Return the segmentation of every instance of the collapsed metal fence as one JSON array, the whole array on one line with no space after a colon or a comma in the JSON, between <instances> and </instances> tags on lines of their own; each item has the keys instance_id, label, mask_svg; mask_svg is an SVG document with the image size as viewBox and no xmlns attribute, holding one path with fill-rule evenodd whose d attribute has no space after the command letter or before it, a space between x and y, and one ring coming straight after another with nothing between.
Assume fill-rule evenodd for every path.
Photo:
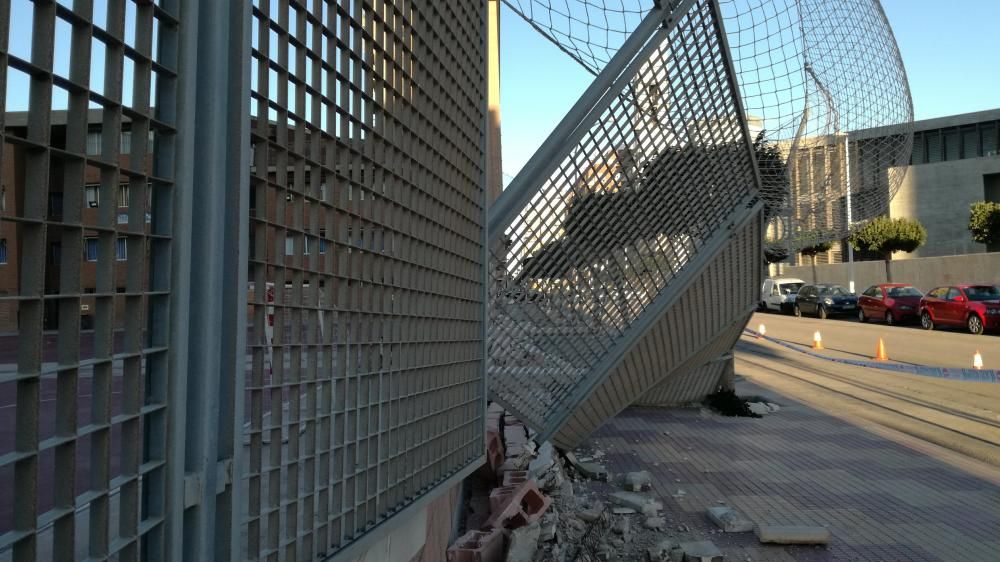
<instances>
[{"instance_id":1,"label":"collapsed metal fence","mask_svg":"<svg viewBox=\"0 0 1000 562\"><path fill-rule=\"evenodd\" d=\"M759 213L759 179L716 1L702 0L667 3L651 10L577 104L491 209L488 228L500 242L493 248L489 368L491 396L535 428L543 439L553 437L562 445L572 445L654 385L666 372L651 372L652 366L619 367L627 353L665 316L728 243L729 237ZM744 314L754 300L705 308L705 316L686 328L703 339L695 347L706 345L723 327L703 329L704 319ZM759 271L760 253L748 252L731 258ZM569 421L581 414L591 418L583 427L561 434ZM680 355L664 359L667 370L687 358ZM588 401L603 402L598 411L585 412Z\"/></svg>"}]
</instances>

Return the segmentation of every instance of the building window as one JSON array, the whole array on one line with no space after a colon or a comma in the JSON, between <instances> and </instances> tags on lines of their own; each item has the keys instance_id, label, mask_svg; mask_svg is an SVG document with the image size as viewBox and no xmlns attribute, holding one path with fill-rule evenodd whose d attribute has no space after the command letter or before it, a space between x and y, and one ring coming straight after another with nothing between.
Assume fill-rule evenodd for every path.
<instances>
[{"instance_id":1,"label":"building window","mask_svg":"<svg viewBox=\"0 0 1000 562\"><path fill-rule=\"evenodd\" d=\"M319 254L325 254L327 246L326 234L325 230L320 230L319 247Z\"/></svg>"},{"instance_id":2,"label":"building window","mask_svg":"<svg viewBox=\"0 0 1000 562\"><path fill-rule=\"evenodd\" d=\"M992 123L984 124L981 129L982 137L982 150L983 156L993 156L997 155L997 151L998 131L997 126L999 122Z\"/></svg>"},{"instance_id":3,"label":"building window","mask_svg":"<svg viewBox=\"0 0 1000 562\"><path fill-rule=\"evenodd\" d=\"M84 239L84 245L85 257L86 261L94 262L97 261L98 251L98 239L93 237L89 237Z\"/></svg>"},{"instance_id":4,"label":"building window","mask_svg":"<svg viewBox=\"0 0 1000 562\"><path fill-rule=\"evenodd\" d=\"M63 192L49 192L49 207L48 212L50 217L57 220L61 219L63 215Z\"/></svg>"},{"instance_id":5,"label":"building window","mask_svg":"<svg viewBox=\"0 0 1000 562\"><path fill-rule=\"evenodd\" d=\"M932 163L940 162L942 159L942 151L940 130L931 132L927 136L927 162Z\"/></svg>"},{"instance_id":6,"label":"building window","mask_svg":"<svg viewBox=\"0 0 1000 562\"><path fill-rule=\"evenodd\" d=\"M131 131L125 131L121 133L120 140L120 154L131 154L131 144L132 136Z\"/></svg>"},{"instance_id":7,"label":"building window","mask_svg":"<svg viewBox=\"0 0 1000 562\"><path fill-rule=\"evenodd\" d=\"M87 133L86 154L89 156L101 154L102 137L100 130L96 131L91 131Z\"/></svg>"},{"instance_id":8,"label":"building window","mask_svg":"<svg viewBox=\"0 0 1000 562\"><path fill-rule=\"evenodd\" d=\"M979 131L975 128L963 130L962 134L963 140L963 158L967 159L972 158L976 158L980 156L979 149Z\"/></svg>"},{"instance_id":9,"label":"building window","mask_svg":"<svg viewBox=\"0 0 1000 562\"><path fill-rule=\"evenodd\" d=\"M0 265L7 263L7 239L0 239Z\"/></svg>"},{"instance_id":10,"label":"building window","mask_svg":"<svg viewBox=\"0 0 1000 562\"><path fill-rule=\"evenodd\" d=\"M285 252L286 256L294 255L294 240L292 236L286 235L285 248Z\"/></svg>"},{"instance_id":11,"label":"building window","mask_svg":"<svg viewBox=\"0 0 1000 562\"><path fill-rule=\"evenodd\" d=\"M97 184L90 184L85 186L85 194L87 206L91 208L96 208L99 206L100 192L100 186Z\"/></svg>"},{"instance_id":12,"label":"building window","mask_svg":"<svg viewBox=\"0 0 1000 562\"><path fill-rule=\"evenodd\" d=\"M304 250L303 255L309 255L310 251L310 237L308 236L304 236Z\"/></svg>"},{"instance_id":13,"label":"building window","mask_svg":"<svg viewBox=\"0 0 1000 562\"><path fill-rule=\"evenodd\" d=\"M123 261L127 260L127 237L119 237L116 241L116 261Z\"/></svg>"},{"instance_id":14,"label":"building window","mask_svg":"<svg viewBox=\"0 0 1000 562\"><path fill-rule=\"evenodd\" d=\"M7 210L6 201L6 188L0 188L0 212L4 212Z\"/></svg>"},{"instance_id":15,"label":"building window","mask_svg":"<svg viewBox=\"0 0 1000 562\"><path fill-rule=\"evenodd\" d=\"M118 190L118 208L127 208L129 205L129 184L120 184Z\"/></svg>"},{"instance_id":16,"label":"building window","mask_svg":"<svg viewBox=\"0 0 1000 562\"><path fill-rule=\"evenodd\" d=\"M953 130L944 133L945 155L945 161L952 161L961 159L960 142L960 136L958 130Z\"/></svg>"}]
</instances>

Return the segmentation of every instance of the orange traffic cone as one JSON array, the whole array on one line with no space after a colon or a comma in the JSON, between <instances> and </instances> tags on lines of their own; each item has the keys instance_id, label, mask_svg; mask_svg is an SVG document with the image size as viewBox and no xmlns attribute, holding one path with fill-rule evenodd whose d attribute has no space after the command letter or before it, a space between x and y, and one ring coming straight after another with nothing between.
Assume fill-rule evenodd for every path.
<instances>
[{"instance_id":1,"label":"orange traffic cone","mask_svg":"<svg viewBox=\"0 0 1000 562\"><path fill-rule=\"evenodd\" d=\"M973 368L979 370L983 369L983 360L981 355L979 351L977 350L974 356L973 364Z\"/></svg>"},{"instance_id":2,"label":"orange traffic cone","mask_svg":"<svg viewBox=\"0 0 1000 562\"><path fill-rule=\"evenodd\" d=\"M812 348L816 350L820 350L824 349L820 332L816 331L814 334L814 338Z\"/></svg>"},{"instance_id":3,"label":"orange traffic cone","mask_svg":"<svg viewBox=\"0 0 1000 562\"><path fill-rule=\"evenodd\" d=\"M763 337L766 333L766 329L764 324L760 324L758 328L756 337L758 338L758 339Z\"/></svg>"},{"instance_id":4,"label":"orange traffic cone","mask_svg":"<svg viewBox=\"0 0 1000 562\"><path fill-rule=\"evenodd\" d=\"M876 354L873 360L880 361L887 361L889 360L884 343L883 339L879 338L878 344L876 350Z\"/></svg>"}]
</instances>

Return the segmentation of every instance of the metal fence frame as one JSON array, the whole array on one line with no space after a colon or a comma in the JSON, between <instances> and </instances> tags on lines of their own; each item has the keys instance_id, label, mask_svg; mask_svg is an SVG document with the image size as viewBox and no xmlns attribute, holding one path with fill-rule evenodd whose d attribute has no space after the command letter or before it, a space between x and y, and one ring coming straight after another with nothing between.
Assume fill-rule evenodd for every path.
<instances>
[{"instance_id":1,"label":"metal fence frame","mask_svg":"<svg viewBox=\"0 0 1000 562\"><path fill-rule=\"evenodd\" d=\"M21 347L16 369L0 374L0 383L15 389L16 439L10 451L0 451L0 467L13 467L13 528L0 534L0 559L32 560L52 549L52 557L130 560L355 559L483 463L485 439L486 198L486 5L414 0L402 8L389 0L245 0L230 2L210 0L107 0L107 13L95 14L91 2L77 2L71 7L48 0L25 4L32 20L30 57L10 54L11 1L0 0L0 109L6 110L7 74L11 67L31 79L30 111L14 135L6 113L0 114L0 140L24 150L30 170L26 204L0 218L23 229L26 256L45 255L45 232L66 232L61 284L52 295L42 291L46 259L25 260L18 294L0 299L22 307ZM313 545L295 525L316 515L286 511L288 504L324 501L311 491L288 490L281 495L279 548L248 550L249 461L247 443L248 305L264 305L263 296L247 298L251 244L251 99L254 26L271 13L294 24L262 31L284 33L284 48L343 48L354 65L367 64L369 73L386 70L368 49L384 37L387 56L416 47L425 58L398 71L418 80L413 125L403 128L396 154L432 154L459 172L444 179L428 174L401 182L395 208L438 221L440 230L457 223L454 246L422 238L426 231L415 225L406 235L436 247L395 252L393 260L428 274L397 282L400 290L429 291L430 278L461 261L466 276L436 298L463 304L452 320L470 328L459 334L425 326L394 342L401 347L458 341L469 351L421 364L385 366L385 387L372 403L390 403L390 393L414 392L413 429L424 432L398 448L429 459L413 486L401 472L395 489L384 481L373 495L371 519L352 532ZM97 259L106 287L93 297L84 294L74 276L85 257L79 232L90 227L74 218L85 205L83 184L66 181L65 216L53 218L47 200L51 161L80 173L88 164L102 168L101 201L114 201L120 174L132 179L129 223L148 227L117 227L111 204L103 205ZM464 364L462 377L470 414L455 416L451 386L443 381L412 391L399 390L409 367L428 380L450 368L448 362ZM371 99L363 111L350 104L358 101L316 88L307 93L358 119L383 121L408 108ZM79 313L82 298L97 298L98 358L81 360ZM96 425L77 427L75 404L79 371L94 368ZM43 362L43 304L60 301L59 359L55 367ZM157 132L155 143L132 142L139 159L149 154L150 169L117 162L123 117L142 139L147 127ZM55 507L38 507L40 450L57 451ZM53 86L70 93L65 145L51 138ZM76 442L86 437L93 452L92 486L74 482ZM72 32L69 76L53 70L58 30L68 25ZM462 72L464 102L442 111L431 96L455 79ZM58 376L59 414L38 410L42 377ZM112 366L126 373L124 413L111 417ZM104 87L91 89L91 43L105 50ZM292 425L276 422L279 486L298 457L290 460L279 436ZM113 343L113 323L119 298L129 312L122 351ZM277 88L311 88L302 68L285 69ZM461 426L461 448L419 448ZM88 126L100 128L104 156L87 153ZM128 264L116 264L117 233L128 233ZM332 251L349 246L347 228L326 237ZM39 418L57 418L54 437L39 435ZM114 274L121 266L128 291L116 297ZM111 478L109 465L122 449L122 475ZM323 70L336 80L350 74L330 63ZM279 302L275 305L322 309L323 303ZM331 184L328 207L346 204ZM349 345L327 332L327 349ZM424 207L408 207L411 193L426 198ZM122 99L122 83L130 85L137 102ZM430 133L457 148L429 145ZM332 309L344 309L353 303L347 293ZM368 155L379 165L396 162L383 155ZM373 224L391 224L390 216L371 216ZM338 43L340 30L349 30L355 39ZM378 17L394 23L375 34ZM354 316L378 315L359 304ZM303 413L295 429L315 422ZM15 157L0 146L0 163ZM104 112L86 111L89 103L103 106ZM76 523L90 520L89 536ZM149 179L149 206L141 205ZM332 395L311 400L332 405ZM353 509L333 504L335 515ZM389 386L389 370L402 382ZM379 499L401 490L396 501ZM396 308L392 315L420 314Z\"/></svg>"}]
</instances>

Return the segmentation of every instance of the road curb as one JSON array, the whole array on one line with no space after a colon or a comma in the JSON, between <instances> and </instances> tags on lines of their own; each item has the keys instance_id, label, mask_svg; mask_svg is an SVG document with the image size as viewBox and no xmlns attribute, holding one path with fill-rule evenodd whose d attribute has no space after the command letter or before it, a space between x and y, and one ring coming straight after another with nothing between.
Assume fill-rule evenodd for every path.
<instances>
[{"instance_id":1,"label":"road curb","mask_svg":"<svg viewBox=\"0 0 1000 562\"><path fill-rule=\"evenodd\" d=\"M746 327L744 333L776 344L800 353L828 361L855 366L873 368L895 372L945 379L973 382L1000 383L1000 370L980 370L968 368L949 368L918 365L858 360L831 357L762 334Z\"/></svg>"}]
</instances>

